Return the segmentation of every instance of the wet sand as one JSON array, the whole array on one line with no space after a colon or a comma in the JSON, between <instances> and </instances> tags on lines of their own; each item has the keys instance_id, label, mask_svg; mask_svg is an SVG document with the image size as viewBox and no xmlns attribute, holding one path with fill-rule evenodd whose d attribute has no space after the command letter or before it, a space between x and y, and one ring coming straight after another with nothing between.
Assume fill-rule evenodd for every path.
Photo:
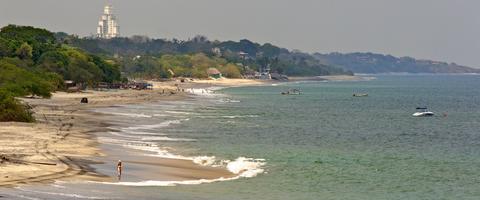
<instances>
[{"instance_id":1,"label":"wet sand","mask_svg":"<svg viewBox=\"0 0 480 200\"><path fill-rule=\"evenodd\" d=\"M227 178L236 176L225 168L217 167L207 167L196 164L190 160L144 157L138 152L100 144L96 138L107 132L109 116L93 112L94 108L107 107L125 104L137 104L155 101L173 101L188 98L188 94L178 91L179 88L203 88L215 86L241 86L262 84L262 82L253 80L236 80L225 79L217 81L205 81L182 83L178 81L164 82L154 82L155 90L147 90L89 91L82 93L68 93L60 92L54 93L51 99L21 99L32 106L37 122L31 123L4 122L0 123L0 186L14 186L23 184L48 183L58 180L75 181L117 181L114 172L116 161L121 158L130 169L122 181L137 180L157 180L174 181ZM81 104L79 99L87 96L89 104ZM96 166L96 170L91 166Z\"/></svg>"},{"instance_id":2,"label":"wet sand","mask_svg":"<svg viewBox=\"0 0 480 200\"><path fill-rule=\"evenodd\" d=\"M68 93L60 92L54 93L52 99L32 99L26 98L21 100L32 106L37 122L33 123L0 122L0 186L14 186L22 184L45 183L50 183L57 180L76 181L118 181L115 175L115 166L118 159L124 160L126 171L122 181L138 181L147 180L178 181L208 179L230 178L237 176L223 167L208 167L197 164L190 160L173 159L142 156L142 152L99 143L97 137L108 132L108 126L109 116L93 112L94 108L109 107L117 105L146 103L156 101L174 101L189 98L189 94L182 92L192 88L235 87L270 84L275 82L270 81L239 79L221 79L217 80L196 80L160 82L153 82L154 90L147 90L89 91L81 93ZM358 80L351 77L329 77L329 80ZM84 97L89 99L89 104L81 104L80 99ZM290 81L306 80L294 78ZM328 77L321 77L323 80Z\"/></svg>"}]
</instances>

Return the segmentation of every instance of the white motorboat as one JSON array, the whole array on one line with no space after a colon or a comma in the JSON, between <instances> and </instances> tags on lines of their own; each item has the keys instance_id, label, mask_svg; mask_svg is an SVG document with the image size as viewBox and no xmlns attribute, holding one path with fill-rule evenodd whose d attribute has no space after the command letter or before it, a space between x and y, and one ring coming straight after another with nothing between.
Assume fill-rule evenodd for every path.
<instances>
[{"instance_id":1,"label":"white motorboat","mask_svg":"<svg viewBox=\"0 0 480 200\"><path fill-rule=\"evenodd\" d=\"M434 113L430 111L425 107L418 107L416 108L417 112L416 112L412 115L415 117L427 117L434 116Z\"/></svg>"}]
</instances>

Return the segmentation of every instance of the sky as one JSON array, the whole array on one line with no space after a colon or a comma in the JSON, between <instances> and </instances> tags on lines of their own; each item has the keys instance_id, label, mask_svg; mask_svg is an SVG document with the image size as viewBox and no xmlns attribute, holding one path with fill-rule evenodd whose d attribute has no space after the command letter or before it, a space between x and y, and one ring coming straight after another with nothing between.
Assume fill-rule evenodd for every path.
<instances>
[{"instance_id":1,"label":"sky","mask_svg":"<svg viewBox=\"0 0 480 200\"><path fill-rule=\"evenodd\" d=\"M316 52L326 53L333 52L371 52L450 62L480 68L480 0L474 0L64 0L63 0L0 0L0 26L11 24L28 25L45 28L54 31L61 31L82 36L87 36L95 33L99 17L103 11L103 6L108 3L113 5L119 21L122 36L145 35L153 38L180 39L187 39L199 34L207 36L210 40L234 40L247 39L260 43L270 43L282 47L311 53Z\"/></svg>"}]
</instances>

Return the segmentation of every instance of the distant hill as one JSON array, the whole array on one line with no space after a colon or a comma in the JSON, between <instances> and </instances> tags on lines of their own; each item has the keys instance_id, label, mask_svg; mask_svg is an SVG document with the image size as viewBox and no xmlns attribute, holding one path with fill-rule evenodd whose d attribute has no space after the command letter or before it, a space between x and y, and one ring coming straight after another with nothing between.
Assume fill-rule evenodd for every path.
<instances>
[{"instance_id":1,"label":"distant hill","mask_svg":"<svg viewBox=\"0 0 480 200\"><path fill-rule=\"evenodd\" d=\"M238 71L244 75L264 69L269 69L273 72L294 76L345 75L353 75L353 73L480 73L480 69L475 69L453 63L440 62L428 60L420 60L409 57L396 57L388 55L369 53L349 53L345 54L339 53L319 54L321 53L310 54L294 50L290 50L267 43L261 44L245 39L238 41L212 41L204 36L197 36L186 41L178 40L154 39L143 36L121 37L107 40L95 38L82 38L64 33L56 33L56 38L66 44L83 49L92 54L101 55L108 58L114 57L124 73L143 73L152 74L150 69L159 67L148 65L137 68L133 68L128 65L141 66L137 63L128 63L122 62L138 56L151 57L157 59L167 55L180 56L202 54L213 60L219 58L238 66Z\"/></svg>"},{"instance_id":2,"label":"distant hill","mask_svg":"<svg viewBox=\"0 0 480 200\"><path fill-rule=\"evenodd\" d=\"M333 53L325 54L315 53L314 57L318 59L323 64L336 66L356 73L369 73L373 74L378 73L480 73L480 69L476 69L451 63L442 62L427 60L421 60L409 57L400 57L400 58L389 55L376 54L372 53L349 53L345 54L339 53Z\"/></svg>"},{"instance_id":3,"label":"distant hill","mask_svg":"<svg viewBox=\"0 0 480 200\"><path fill-rule=\"evenodd\" d=\"M143 36L138 36L114 38L109 40L94 38L81 38L63 33L56 33L57 39L63 41L67 44L84 49L89 52L95 54L101 54L107 57L115 57L126 58L138 56L152 56L158 58L167 55L186 55L203 54L210 58L219 58L224 59L228 62L244 66L239 68L242 74L248 74L261 69L269 69L274 72L291 76L347 75L353 75L352 72L333 66L320 63L319 61L310 54L297 51L291 51L287 49L275 46L269 43L263 44L256 43L245 39L238 41L211 41L203 36L197 36L192 39L184 41L179 40L153 39Z\"/></svg>"}]
</instances>

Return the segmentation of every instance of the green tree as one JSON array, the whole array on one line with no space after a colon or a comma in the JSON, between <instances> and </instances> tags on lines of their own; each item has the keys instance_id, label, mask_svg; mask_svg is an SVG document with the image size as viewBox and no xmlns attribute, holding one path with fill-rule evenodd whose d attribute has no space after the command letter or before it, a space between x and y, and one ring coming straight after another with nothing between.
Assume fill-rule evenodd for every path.
<instances>
[{"instance_id":1,"label":"green tree","mask_svg":"<svg viewBox=\"0 0 480 200\"><path fill-rule=\"evenodd\" d=\"M24 43L28 43L33 49L32 54L32 58L35 62L44 52L49 51L55 48L54 41L55 43L55 38L53 33L49 31L44 29L36 28L29 26L25 26L10 25L3 27L0 31L0 37L9 40L14 41L16 50L19 47Z\"/></svg>"},{"instance_id":2,"label":"green tree","mask_svg":"<svg viewBox=\"0 0 480 200\"><path fill-rule=\"evenodd\" d=\"M21 104L20 102L13 97L11 93L4 89L0 88L0 121L9 121L30 122L34 122L35 120L29 107Z\"/></svg>"},{"instance_id":3,"label":"green tree","mask_svg":"<svg viewBox=\"0 0 480 200\"><path fill-rule=\"evenodd\" d=\"M14 96L25 96L29 95L42 97L47 98L51 96L50 92L54 90L54 88L51 83L45 80L40 76L21 68L15 66L2 60L0 63L0 88L3 88L10 92Z\"/></svg>"},{"instance_id":4,"label":"green tree","mask_svg":"<svg viewBox=\"0 0 480 200\"><path fill-rule=\"evenodd\" d=\"M57 50L53 51L49 51L43 54L42 55L39 59L37 66L40 70L44 70L44 71L57 73L63 76L66 72L66 68L69 64L69 57Z\"/></svg>"},{"instance_id":5,"label":"green tree","mask_svg":"<svg viewBox=\"0 0 480 200\"><path fill-rule=\"evenodd\" d=\"M219 68L220 72L226 77L231 78L241 78L241 74L239 69L238 66L230 63L225 66Z\"/></svg>"},{"instance_id":6,"label":"green tree","mask_svg":"<svg viewBox=\"0 0 480 200\"><path fill-rule=\"evenodd\" d=\"M102 76L103 81L107 82L111 82L118 81L121 79L121 75L120 73L119 66L117 65L112 61L109 62L97 56L93 55L91 55L93 63L101 70L103 75Z\"/></svg>"},{"instance_id":7,"label":"green tree","mask_svg":"<svg viewBox=\"0 0 480 200\"><path fill-rule=\"evenodd\" d=\"M3 57L10 56L12 52L12 45L10 41L1 37L0 38L0 57Z\"/></svg>"},{"instance_id":8,"label":"green tree","mask_svg":"<svg viewBox=\"0 0 480 200\"><path fill-rule=\"evenodd\" d=\"M17 56L21 59L31 59L33 55L33 53L32 55L33 49L28 43L24 42L15 52Z\"/></svg>"}]
</instances>

